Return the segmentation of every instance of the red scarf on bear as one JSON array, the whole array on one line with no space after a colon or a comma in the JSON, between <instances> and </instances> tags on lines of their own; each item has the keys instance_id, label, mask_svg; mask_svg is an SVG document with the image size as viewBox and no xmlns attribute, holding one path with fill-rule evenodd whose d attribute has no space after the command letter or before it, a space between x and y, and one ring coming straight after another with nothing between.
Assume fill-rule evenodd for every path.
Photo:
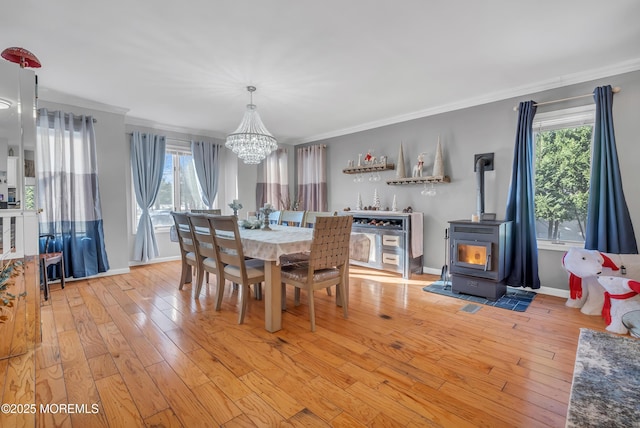
<instances>
[{"instance_id":1,"label":"red scarf on bear","mask_svg":"<svg viewBox=\"0 0 640 428\"><path fill-rule=\"evenodd\" d=\"M610 325L612 320L611 317L611 299L624 300L635 296L640 293L640 282L629 280L628 284L632 291L624 294L610 294L607 290L604 294L604 303L602 311L602 317L604 318L606 325Z\"/></svg>"}]
</instances>

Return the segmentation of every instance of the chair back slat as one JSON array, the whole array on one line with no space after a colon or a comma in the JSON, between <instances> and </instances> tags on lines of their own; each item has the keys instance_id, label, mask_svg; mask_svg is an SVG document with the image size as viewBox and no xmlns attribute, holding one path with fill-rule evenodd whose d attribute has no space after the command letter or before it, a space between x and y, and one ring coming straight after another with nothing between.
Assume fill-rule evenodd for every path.
<instances>
[{"instance_id":1,"label":"chair back slat","mask_svg":"<svg viewBox=\"0 0 640 428\"><path fill-rule=\"evenodd\" d=\"M221 215L221 209L193 209L192 208L191 213L202 214Z\"/></svg>"},{"instance_id":2,"label":"chair back slat","mask_svg":"<svg viewBox=\"0 0 640 428\"><path fill-rule=\"evenodd\" d=\"M306 210L305 215L303 222L303 227L313 228L315 225L317 217L326 216L332 216L332 213L328 212L307 211Z\"/></svg>"},{"instance_id":3,"label":"chair back slat","mask_svg":"<svg viewBox=\"0 0 640 428\"><path fill-rule=\"evenodd\" d=\"M309 267L310 271L329 268L341 267L348 262L349 250L349 243L353 217L351 216L332 216L330 217L317 217L315 225L309 259Z\"/></svg>"},{"instance_id":4,"label":"chair back slat","mask_svg":"<svg viewBox=\"0 0 640 428\"><path fill-rule=\"evenodd\" d=\"M208 218L214 232L213 236L215 245L217 249L217 256L222 263L244 268L244 257L237 221L237 217L233 216L213 216Z\"/></svg>"},{"instance_id":5,"label":"chair back slat","mask_svg":"<svg viewBox=\"0 0 640 428\"><path fill-rule=\"evenodd\" d=\"M187 253L192 252L196 252L195 244L191 226L187 213L181 212L170 212L174 220L179 243L182 252Z\"/></svg>"},{"instance_id":6,"label":"chair back slat","mask_svg":"<svg viewBox=\"0 0 640 428\"><path fill-rule=\"evenodd\" d=\"M280 216L279 223L277 223L281 225L292 226L302 227L305 215L305 211L286 211L282 211Z\"/></svg>"},{"instance_id":7,"label":"chair back slat","mask_svg":"<svg viewBox=\"0 0 640 428\"><path fill-rule=\"evenodd\" d=\"M276 212L272 212L269 216L269 224L280 224L280 219L282 212L280 211L274 211Z\"/></svg>"},{"instance_id":8,"label":"chair back slat","mask_svg":"<svg viewBox=\"0 0 640 428\"><path fill-rule=\"evenodd\" d=\"M200 258L209 258L215 260L216 256L213 235L214 232L211 227L207 214L194 214L193 212L188 215L188 218L191 223L193 236L195 241L196 252Z\"/></svg>"}]
</instances>

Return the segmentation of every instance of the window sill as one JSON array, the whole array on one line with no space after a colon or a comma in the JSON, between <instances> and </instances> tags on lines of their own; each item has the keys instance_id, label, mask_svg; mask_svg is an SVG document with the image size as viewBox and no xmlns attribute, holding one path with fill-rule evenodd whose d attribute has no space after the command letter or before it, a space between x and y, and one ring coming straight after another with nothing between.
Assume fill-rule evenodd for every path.
<instances>
[{"instance_id":1,"label":"window sill","mask_svg":"<svg viewBox=\"0 0 640 428\"><path fill-rule=\"evenodd\" d=\"M584 248L584 243L578 242L557 242L541 240L537 240L537 246L538 250L557 251L567 252L569 248L575 247L578 248Z\"/></svg>"}]
</instances>

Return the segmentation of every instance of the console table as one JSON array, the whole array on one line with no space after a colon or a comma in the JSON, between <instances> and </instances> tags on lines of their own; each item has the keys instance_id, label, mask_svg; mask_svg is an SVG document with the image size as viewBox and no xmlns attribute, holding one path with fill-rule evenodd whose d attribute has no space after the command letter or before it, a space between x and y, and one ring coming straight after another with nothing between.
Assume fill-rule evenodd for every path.
<instances>
[{"instance_id":1,"label":"console table","mask_svg":"<svg viewBox=\"0 0 640 428\"><path fill-rule=\"evenodd\" d=\"M423 267L423 213L403 213L384 211L366 211L348 211L343 214L353 216L352 234L359 233L365 235L370 241L368 261L350 259L351 264L400 273L405 279L409 278L411 273L422 273Z\"/></svg>"}]
</instances>

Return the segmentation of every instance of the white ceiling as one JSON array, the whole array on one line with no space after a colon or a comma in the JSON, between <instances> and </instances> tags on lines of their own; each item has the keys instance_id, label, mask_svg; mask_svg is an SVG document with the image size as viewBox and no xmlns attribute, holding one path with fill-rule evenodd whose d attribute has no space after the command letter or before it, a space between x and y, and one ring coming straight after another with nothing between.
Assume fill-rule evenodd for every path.
<instances>
[{"instance_id":1,"label":"white ceiling","mask_svg":"<svg viewBox=\"0 0 640 428\"><path fill-rule=\"evenodd\" d=\"M13 46L24 47L37 55L43 65L38 71L41 99L59 101L60 93L127 110L127 122L146 121L222 137L237 127L249 98L245 86L257 85L254 101L268 130L281 142L293 144L510 97L640 68L640 0L541 0L530 2L507 0L326 0L313 2L305 0L111 0L98 2L82 0L16 0L4 3L0 15L0 50Z\"/></svg>"}]
</instances>

